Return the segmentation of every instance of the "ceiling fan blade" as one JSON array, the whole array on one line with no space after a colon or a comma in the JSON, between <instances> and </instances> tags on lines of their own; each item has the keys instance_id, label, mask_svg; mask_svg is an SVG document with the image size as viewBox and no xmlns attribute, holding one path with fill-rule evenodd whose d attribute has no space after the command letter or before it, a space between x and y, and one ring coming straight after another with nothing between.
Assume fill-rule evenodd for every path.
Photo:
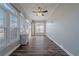
<instances>
[{"instance_id":1,"label":"ceiling fan blade","mask_svg":"<svg viewBox=\"0 0 79 59\"><path fill-rule=\"evenodd\" d=\"M38 11L31 11L34 13L38 13Z\"/></svg>"},{"instance_id":2,"label":"ceiling fan blade","mask_svg":"<svg viewBox=\"0 0 79 59\"><path fill-rule=\"evenodd\" d=\"M43 13L43 11L33 11L33 13Z\"/></svg>"},{"instance_id":3,"label":"ceiling fan blade","mask_svg":"<svg viewBox=\"0 0 79 59\"><path fill-rule=\"evenodd\" d=\"M48 12L48 10L44 10L46 11L42 11L43 13Z\"/></svg>"}]
</instances>

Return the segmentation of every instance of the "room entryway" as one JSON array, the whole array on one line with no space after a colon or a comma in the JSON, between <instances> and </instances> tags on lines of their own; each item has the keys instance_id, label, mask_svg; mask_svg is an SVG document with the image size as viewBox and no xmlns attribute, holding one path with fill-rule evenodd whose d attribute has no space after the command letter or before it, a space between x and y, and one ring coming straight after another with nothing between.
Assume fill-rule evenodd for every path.
<instances>
[{"instance_id":1,"label":"room entryway","mask_svg":"<svg viewBox=\"0 0 79 59\"><path fill-rule=\"evenodd\" d=\"M35 36L36 35L45 35L46 31L46 22L44 21L33 21L32 26L32 32L31 30L32 34L33 35Z\"/></svg>"}]
</instances>

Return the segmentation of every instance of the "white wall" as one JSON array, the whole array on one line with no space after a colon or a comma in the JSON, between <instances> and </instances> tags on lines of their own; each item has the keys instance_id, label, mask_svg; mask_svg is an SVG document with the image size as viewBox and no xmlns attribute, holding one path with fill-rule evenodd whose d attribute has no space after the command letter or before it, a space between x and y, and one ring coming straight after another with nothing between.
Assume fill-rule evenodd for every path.
<instances>
[{"instance_id":1,"label":"white wall","mask_svg":"<svg viewBox=\"0 0 79 59\"><path fill-rule=\"evenodd\" d=\"M47 34L51 37L52 37L52 41L54 39L57 43L61 45L67 50L74 55L79 55L79 45L78 47L79 43L79 4L59 4L61 5L57 8L56 13L55 11L53 17L52 15L52 20L57 20L55 22L51 23L47 23L47 24L46 28L47 26L46 30Z\"/></svg>"}]
</instances>

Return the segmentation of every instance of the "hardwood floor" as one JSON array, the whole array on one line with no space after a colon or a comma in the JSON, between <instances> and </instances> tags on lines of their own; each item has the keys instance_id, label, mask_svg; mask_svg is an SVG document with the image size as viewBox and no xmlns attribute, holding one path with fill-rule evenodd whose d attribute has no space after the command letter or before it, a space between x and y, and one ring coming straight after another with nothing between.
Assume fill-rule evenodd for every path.
<instances>
[{"instance_id":1,"label":"hardwood floor","mask_svg":"<svg viewBox=\"0 0 79 59\"><path fill-rule=\"evenodd\" d=\"M60 48L52 41L47 37L45 36L32 36L32 38L28 44L29 45L23 46L21 46L14 51L10 56L68 56L68 54L66 53Z\"/></svg>"}]
</instances>

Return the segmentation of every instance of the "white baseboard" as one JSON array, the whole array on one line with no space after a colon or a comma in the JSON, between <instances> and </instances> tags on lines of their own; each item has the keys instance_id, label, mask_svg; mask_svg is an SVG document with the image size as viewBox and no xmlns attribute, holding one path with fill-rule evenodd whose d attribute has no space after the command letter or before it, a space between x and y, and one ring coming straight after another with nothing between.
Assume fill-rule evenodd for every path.
<instances>
[{"instance_id":1,"label":"white baseboard","mask_svg":"<svg viewBox=\"0 0 79 59\"><path fill-rule=\"evenodd\" d=\"M16 47L6 54L3 56L8 56L20 46L20 45L19 43Z\"/></svg>"},{"instance_id":2,"label":"white baseboard","mask_svg":"<svg viewBox=\"0 0 79 59\"><path fill-rule=\"evenodd\" d=\"M61 45L59 44L54 40L52 39L54 38L50 37L47 33L46 36L55 43L63 50L70 56L75 56L67 50Z\"/></svg>"}]
</instances>

